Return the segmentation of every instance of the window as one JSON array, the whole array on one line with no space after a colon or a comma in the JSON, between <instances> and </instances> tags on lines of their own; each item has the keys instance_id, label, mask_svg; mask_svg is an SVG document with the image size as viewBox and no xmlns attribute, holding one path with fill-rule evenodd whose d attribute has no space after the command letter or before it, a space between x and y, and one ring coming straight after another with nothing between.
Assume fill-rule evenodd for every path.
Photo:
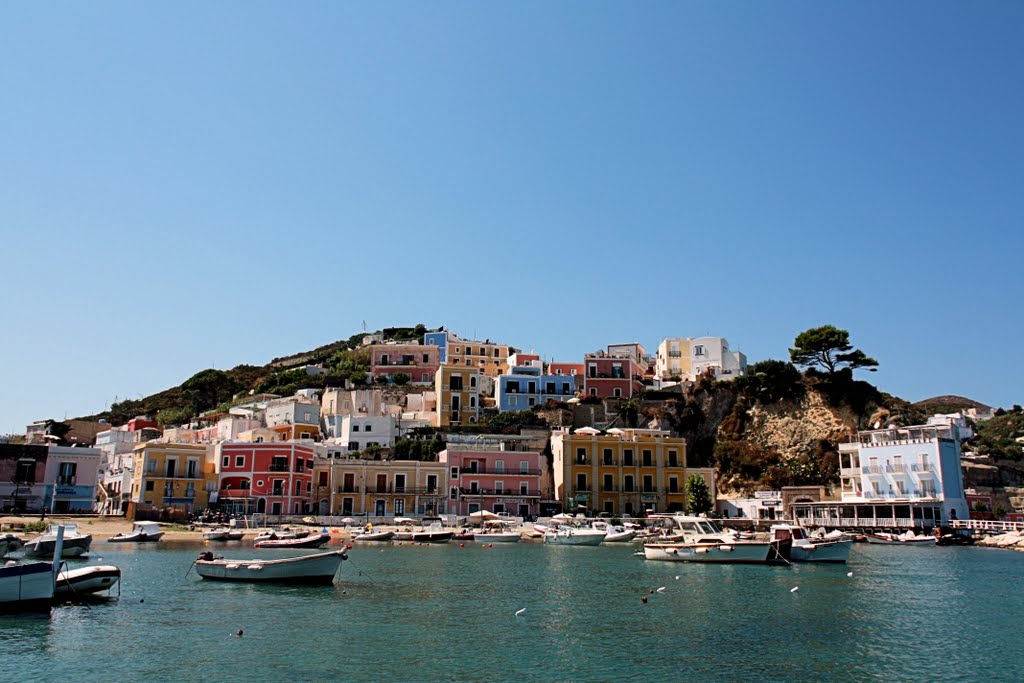
<instances>
[{"instance_id":1,"label":"window","mask_svg":"<svg viewBox=\"0 0 1024 683\"><path fill-rule=\"evenodd\" d=\"M605 448L603 451L603 465L614 465L613 456L613 451L609 448Z\"/></svg>"},{"instance_id":2,"label":"window","mask_svg":"<svg viewBox=\"0 0 1024 683\"><path fill-rule=\"evenodd\" d=\"M301 432L300 433L300 439L307 439L311 438L310 433L311 432L303 431Z\"/></svg>"},{"instance_id":3,"label":"window","mask_svg":"<svg viewBox=\"0 0 1024 683\"><path fill-rule=\"evenodd\" d=\"M613 393L614 397L620 397L622 396L622 392L621 388L614 388Z\"/></svg>"},{"instance_id":4,"label":"window","mask_svg":"<svg viewBox=\"0 0 1024 683\"><path fill-rule=\"evenodd\" d=\"M614 491L613 479L613 475L609 474L605 474L603 478L603 483L602 490L607 492L608 491Z\"/></svg>"},{"instance_id":5,"label":"window","mask_svg":"<svg viewBox=\"0 0 1024 683\"><path fill-rule=\"evenodd\" d=\"M697 356L701 356L705 355L704 352L704 347L701 345L696 345L694 348L694 355Z\"/></svg>"},{"instance_id":6,"label":"window","mask_svg":"<svg viewBox=\"0 0 1024 683\"><path fill-rule=\"evenodd\" d=\"M495 463L495 473L501 473L505 472L505 464L504 460L497 460Z\"/></svg>"},{"instance_id":7,"label":"window","mask_svg":"<svg viewBox=\"0 0 1024 683\"><path fill-rule=\"evenodd\" d=\"M368 424L366 425L365 426L364 431L368 433L372 431L372 425Z\"/></svg>"},{"instance_id":8,"label":"window","mask_svg":"<svg viewBox=\"0 0 1024 683\"><path fill-rule=\"evenodd\" d=\"M576 464L587 464L587 449L584 447L578 447L576 454Z\"/></svg>"},{"instance_id":9,"label":"window","mask_svg":"<svg viewBox=\"0 0 1024 683\"><path fill-rule=\"evenodd\" d=\"M397 494L405 491L406 474L395 474L395 480L394 478L395 487L395 491Z\"/></svg>"},{"instance_id":10,"label":"window","mask_svg":"<svg viewBox=\"0 0 1024 683\"><path fill-rule=\"evenodd\" d=\"M642 451L642 466L647 467L653 466L653 456L651 450L646 449Z\"/></svg>"},{"instance_id":11,"label":"window","mask_svg":"<svg viewBox=\"0 0 1024 683\"><path fill-rule=\"evenodd\" d=\"M590 388L589 391L590 396L597 396L597 392L596 388Z\"/></svg>"},{"instance_id":12,"label":"window","mask_svg":"<svg viewBox=\"0 0 1024 683\"><path fill-rule=\"evenodd\" d=\"M470 377L470 386L471 388L475 388L477 384L476 376L474 375Z\"/></svg>"},{"instance_id":13,"label":"window","mask_svg":"<svg viewBox=\"0 0 1024 683\"><path fill-rule=\"evenodd\" d=\"M504 494L504 485L503 481L496 480L494 486L495 494L500 494L498 495Z\"/></svg>"},{"instance_id":14,"label":"window","mask_svg":"<svg viewBox=\"0 0 1024 683\"><path fill-rule=\"evenodd\" d=\"M631 475L626 475L624 478L624 485L623 490L626 492L634 492L634 477Z\"/></svg>"},{"instance_id":15,"label":"window","mask_svg":"<svg viewBox=\"0 0 1024 683\"><path fill-rule=\"evenodd\" d=\"M593 378L597 378L597 368L596 364L588 364L588 377Z\"/></svg>"},{"instance_id":16,"label":"window","mask_svg":"<svg viewBox=\"0 0 1024 683\"><path fill-rule=\"evenodd\" d=\"M245 456L236 456L235 461L235 466L238 467L244 467L245 463Z\"/></svg>"},{"instance_id":17,"label":"window","mask_svg":"<svg viewBox=\"0 0 1024 683\"><path fill-rule=\"evenodd\" d=\"M356 441L350 441L348 444L348 451L351 452L358 451L359 449L359 443Z\"/></svg>"},{"instance_id":18,"label":"window","mask_svg":"<svg viewBox=\"0 0 1024 683\"><path fill-rule=\"evenodd\" d=\"M427 354L423 354L422 357L422 362L425 363L429 363L429 355Z\"/></svg>"},{"instance_id":19,"label":"window","mask_svg":"<svg viewBox=\"0 0 1024 683\"><path fill-rule=\"evenodd\" d=\"M152 481L146 481L145 488L146 491L149 492L154 490L154 482Z\"/></svg>"},{"instance_id":20,"label":"window","mask_svg":"<svg viewBox=\"0 0 1024 683\"><path fill-rule=\"evenodd\" d=\"M360 426L357 424L353 425L352 426L352 432L359 432L360 430Z\"/></svg>"},{"instance_id":21,"label":"window","mask_svg":"<svg viewBox=\"0 0 1024 683\"><path fill-rule=\"evenodd\" d=\"M470 407L476 407L476 397L471 395L470 400Z\"/></svg>"},{"instance_id":22,"label":"window","mask_svg":"<svg viewBox=\"0 0 1024 683\"><path fill-rule=\"evenodd\" d=\"M668 466L673 467L678 467L678 455L676 450L668 450Z\"/></svg>"},{"instance_id":23,"label":"window","mask_svg":"<svg viewBox=\"0 0 1024 683\"><path fill-rule=\"evenodd\" d=\"M456 487L451 487L450 490L450 499L452 500L456 500L458 499L459 489Z\"/></svg>"},{"instance_id":24,"label":"window","mask_svg":"<svg viewBox=\"0 0 1024 683\"><path fill-rule=\"evenodd\" d=\"M198 461L194 459L190 459L187 464L187 472L186 477L192 479L197 478Z\"/></svg>"},{"instance_id":25,"label":"window","mask_svg":"<svg viewBox=\"0 0 1024 683\"><path fill-rule=\"evenodd\" d=\"M225 468L230 466L230 456L223 456L222 459L222 467L226 467Z\"/></svg>"},{"instance_id":26,"label":"window","mask_svg":"<svg viewBox=\"0 0 1024 683\"><path fill-rule=\"evenodd\" d=\"M520 490L519 495L524 496L529 495L528 484L527 482L520 482Z\"/></svg>"},{"instance_id":27,"label":"window","mask_svg":"<svg viewBox=\"0 0 1024 683\"><path fill-rule=\"evenodd\" d=\"M450 472L451 479L458 479L460 475L459 471L459 467L455 466L454 466L450 468L451 474Z\"/></svg>"},{"instance_id":28,"label":"window","mask_svg":"<svg viewBox=\"0 0 1024 683\"><path fill-rule=\"evenodd\" d=\"M400 516L405 514L405 500L401 498L396 498L394 501L394 512L396 516Z\"/></svg>"},{"instance_id":29,"label":"window","mask_svg":"<svg viewBox=\"0 0 1024 683\"><path fill-rule=\"evenodd\" d=\"M582 473L577 474L576 489L578 491L588 491L589 489L587 482L586 474Z\"/></svg>"},{"instance_id":30,"label":"window","mask_svg":"<svg viewBox=\"0 0 1024 683\"><path fill-rule=\"evenodd\" d=\"M529 461L524 461L519 462L519 468L520 474L529 474Z\"/></svg>"},{"instance_id":31,"label":"window","mask_svg":"<svg viewBox=\"0 0 1024 683\"><path fill-rule=\"evenodd\" d=\"M633 450L631 449L625 449L624 452L624 458L623 458L625 466L633 466L636 464L634 463Z\"/></svg>"},{"instance_id":32,"label":"window","mask_svg":"<svg viewBox=\"0 0 1024 683\"><path fill-rule=\"evenodd\" d=\"M673 476L669 478L669 493L678 493L679 491L678 485L678 481L677 477Z\"/></svg>"},{"instance_id":33,"label":"window","mask_svg":"<svg viewBox=\"0 0 1024 683\"><path fill-rule=\"evenodd\" d=\"M556 394L555 382L545 382L545 393L550 394Z\"/></svg>"},{"instance_id":34,"label":"window","mask_svg":"<svg viewBox=\"0 0 1024 683\"><path fill-rule=\"evenodd\" d=\"M653 479L652 475L644 475L643 480L643 488L644 492L654 492Z\"/></svg>"},{"instance_id":35,"label":"window","mask_svg":"<svg viewBox=\"0 0 1024 683\"><path fill-rule=\"evenodd\" d=\"M380 365L387 366L389 363L389 358L388 354L383 354L381 357L380 361Z\"/></svg>"}]
</instances>

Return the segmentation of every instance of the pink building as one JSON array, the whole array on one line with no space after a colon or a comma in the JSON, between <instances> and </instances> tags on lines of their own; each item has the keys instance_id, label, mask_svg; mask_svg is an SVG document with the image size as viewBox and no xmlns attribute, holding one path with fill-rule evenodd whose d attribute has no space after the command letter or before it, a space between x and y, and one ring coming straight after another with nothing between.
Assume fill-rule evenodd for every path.
<instances>
[{"instance_id":1,"label":"pink building","mask_svg":"<svg viewBox=\"0 0 1024 683\"><path fill-rule=\"evenodd\" d=\"M565 375L582 377L585 371L585 367L583 363L574 363L552 362L548 364L546 374L555 375ZM577 387L582 386L582 380L577 380Z\"/></svg>"},{"instance_id":2,"label":"pink building","mask_svg":"<svg viewBox=\"0 0 1024 683\"><path fill-rule=\"evenodd\" d=\"M433 383L436 372L440 366L439 355L439 350L437 346L413 344L375 344L370 347L371 359L370 373L375 377L383 375L389 377L399 373L404 373L410 376L412 383Z\"/></svg>"},{"instance_id":3,"label":"pink building","mask_svg":"<svg viewBox=\"0 0 1024 683\"><path fill-rule=\"evenodd\" d=\"M221 509L241 514L264 513L271 515L296 515L310 512L312 500L312 474L314 459L313 446L286 442L226 442L215 445L215 469L218 481L217 502Z\"/></svg>"},{"instance_id":4,"label":"pink building","mask_svg":"<svg viewBox=\"0 0 1024 683\"><path fill-rule=\"evenodd\" d=\"M642 390L646 366L639 363L629 354L611 355L599 350L599 352L585 355L584 397L611 398L616 397L629 398Z\"/></svg>"},{"instance_id":5,"label":"pink building","mask_svg":"<svg viewBox=\"0 0 1024 683\"><path fill-rule=\"evenodd\" d=\"M494 435L452 435L448 436L447 449L438 454L440 462L447 464L449 469L449 511L458 515L466 515L482 510L527 518L539 515L540 489L540 454L528 449L522 437Z\"/></svg>"}]
</instances>

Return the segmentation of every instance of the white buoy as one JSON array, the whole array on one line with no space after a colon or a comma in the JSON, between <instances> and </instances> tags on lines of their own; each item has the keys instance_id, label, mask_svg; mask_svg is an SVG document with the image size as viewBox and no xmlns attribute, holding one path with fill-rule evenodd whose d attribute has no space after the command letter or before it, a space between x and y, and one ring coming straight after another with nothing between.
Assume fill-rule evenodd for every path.
<instances>
[{"instance_id":1,"label":"white buoy","mask_svg":"<svg viewBox=\"0 0 1024 683\"><path fill-rule=\"evenodd\" d=\"M526 608L523 608L515 612L515 616L517 616L517 617L524 613L526 610Z\"/></svg>"},{"instance_id":2,"label":"white buoy","mask_svg":"<svg viewBox=\"0 0 1024 683\"><path fill-rule=\"evenodd\" d=\"M797 592L799 589L798 585L797 587L793 587L790 592L793 593Z\"/></svg>"},{"instance_id":3,"label":"white buoy","mask_svg":"<svg viewBox=\"0 0 1024 683\"><path fill-rule=\"evenodd\" d=\"M679 580L680 578L680 576L675 576L675 578L674 576L675 580Z\"/></svg>"},{"instance_id":4,"label":"white buoy","mask_svg":"<svg viewBox=\"0 0 1024 683\"><path fill-rule=\"evenodd\" d=\"M659 587L656 592L660 593L665 591L666 589L666 587Z\"/></svg>"},{"instance_id":5,"label":"white buoy","mask_svg":"<svg viewBox=\"0 0 1024 683\"><path fill-rule=\"evenodd\" d=\"M852 577L853 576L853 572L851 571L852 572L848 572L847 575L848 577Z\"/></svg>"}]
</instances>

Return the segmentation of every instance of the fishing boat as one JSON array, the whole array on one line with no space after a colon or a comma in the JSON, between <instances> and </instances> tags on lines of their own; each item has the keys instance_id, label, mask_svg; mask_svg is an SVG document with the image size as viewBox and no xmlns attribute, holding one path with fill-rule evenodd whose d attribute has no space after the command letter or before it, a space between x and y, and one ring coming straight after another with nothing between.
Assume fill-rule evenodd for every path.
<instances>
[{"instance_id":1,"label":"fishing boat","mask_svg":"<svg viewBox=\"0 0 1024 683\"><path fill-rule=\"evenodd\" d=\"M0 612L15 612L42 609L49 609L54 593L57 569L63 549L64 528L58 525L54 540L52 561L22 562L11 561L0 567Z\"/></svg>"},{"instance_id":2,"label":"fishing boat","mask_svg":"<svg viewBox=\"0 0 1024 683\"><path fill-rule=\"evenodd\" d=\"M554 545L587 546L596 546L601 544L607 536L606 532L595 529L591 527L561 525L553 531L544 534L544 543Z\"/></svg>"},{"instance_id":3,"label":"fishing boat","mask_svg":"<svg viewBox=\"0 0 1024 683\"><path fill-rule=\"evenodd\" d=\"M109 590L119 583L121 575L121 570L117 566L103 565L95 565L72 570L63 569L59 572L54 592L54 597L75 597Z\"/></svg>"},{"instance_id":4,"label":"fishing boat","mask_svg":"<svg viewBox=\"0 0 1024 683\"><path fill-rule=\"evenodd\" d=\"M902 534L898 534L889 532L881 532L865 534L868 544L894 545L915 546L934 546L937 541L936 537L932 535L919 535L909 530Z\"/></svg>"},{"instance_id":5,"label":"fishing boat","mask_svg":"<svg viewBox=\"0 0 1024 683\"><path fill-rule=\"evenodd\" d=\"M770 527L771 539L775 541L792 540L790 559L794 561L807 562L845 563L848 559L853 541L845 538L840 533L837 538L809 536L804 528L796 525L777 524Z\"/></svg>"},{"instance_id":6,"label":"fishing boat","mask_svg":"<svg viewBox=\"0 0 1024 683\"><path fill-rule=\"evenodd\" d=\"M254 542L254 547L259 548L318 548L330 541L330 534L321 533L321 534L307 536L299 538L269 539Z\"/></svg>"},{"instance_id":7,"label":"fishing boat","mask_svg":"<svg viewBox=\"0 0 1024 683\"><path fill-rule=\"evenodd\" d=\"M671 522L670 534L660 541L645 543L643 553L645 559L668 561L739 564L788 564L792 543L790 539L774 541L746 541L737 539L712 520L700 517L679 515L666 518Z\"/></svg>"},{"instance_id":8,"label":"fishing boat","mask_svg":"<svg viewBox=\"0 0 1024 683\"><path fill-rule=\"evenodd\" d=\"M108 538L108 542L132 542L136 543L157 542L164 534L156 522L142 521L144 522L134 522L132 531L118 534L112 537Z\"/></svg>"},{"instance_id":9,"label":"fishing boat","mask_svg":"<svg viewBox=\"0 0 1024 683\"><path fill-rule=\"evenodd\" d=\"M327 585L333 583L341 564L347 557L345 549L276 560L258 559L237 559L214 557L213 552L205 552L193 563L197 571L203 579L243 582L318 584Z\"/></svg>"},{"instance_id":10,"label":"fishing boat","mask_svg":"<svg viewBox=\"0 0 1024 683\"><path fill-rule=\"evenodd\" d=\"M50 524L46 532L24 544L24 557L35 559L52 557L56 543L59 528L63 526L63 543L61 557L66 558L78 557L89 551L93 537L88 534L84 534L79 531L77 524L69 523L63 525L57 524Z\"/></svg>"}]
</instances>

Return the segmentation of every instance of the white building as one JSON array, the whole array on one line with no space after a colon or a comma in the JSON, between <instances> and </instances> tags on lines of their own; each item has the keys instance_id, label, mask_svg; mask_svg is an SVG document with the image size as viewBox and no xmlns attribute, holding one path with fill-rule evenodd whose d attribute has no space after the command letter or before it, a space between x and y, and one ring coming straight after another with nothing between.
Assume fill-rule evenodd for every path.
<instances>
[{"instance_id":1,"label":"white building","mask_svg":"<svg viewBox=\"0 0 1024 683\"><path fill-rule=\"evenodd\" d=\"M395 419L390 416L324 416L327 436L351 452L361 451L371 445L387 448L393 447L397 434L397 425Z\"/></svg>"},{"instance_id":2,"label":"white building","mask_svg":"<svg viewBox=\"0 0 1024 683\"><path fill-rule=\"evenodd\" d=\"M97 502L97 512L104 514L119 514L130 499L133 457L132 450L137 442L137 433L128 431L127 425L100 432L96 437L95 448L102 453L98 473L100 498Z\"/></svg>"},{"instance_id":3,"label":"white building","mask_svg":"<svg viewBox=\"0 0 1024 683\"><path fill-rule=\"evenodd\" d=\"M793 504L794 515L805 524L854 528L930 528L947 525L953 519L969 519L969 511L964 492L960 461L960 435L957 425L937 424L884 429L860 432L854 442L840 444L841 501Z\"/></svg>"},{"instance_id":4,"label":"white building","mask_svg":"<svg viewBox=\"0 0 1024 683\"><path fill-rule=\"evenodd\" d=\"M655 376L660 382L675 381L694 381L702 372L711 371L717 379L730 379L747 373L747 357L741 352L730 350L727 339L716 337L700 337L698 338L666 338L658 346L655 368Z\"/></svg>"}]
</instances>

